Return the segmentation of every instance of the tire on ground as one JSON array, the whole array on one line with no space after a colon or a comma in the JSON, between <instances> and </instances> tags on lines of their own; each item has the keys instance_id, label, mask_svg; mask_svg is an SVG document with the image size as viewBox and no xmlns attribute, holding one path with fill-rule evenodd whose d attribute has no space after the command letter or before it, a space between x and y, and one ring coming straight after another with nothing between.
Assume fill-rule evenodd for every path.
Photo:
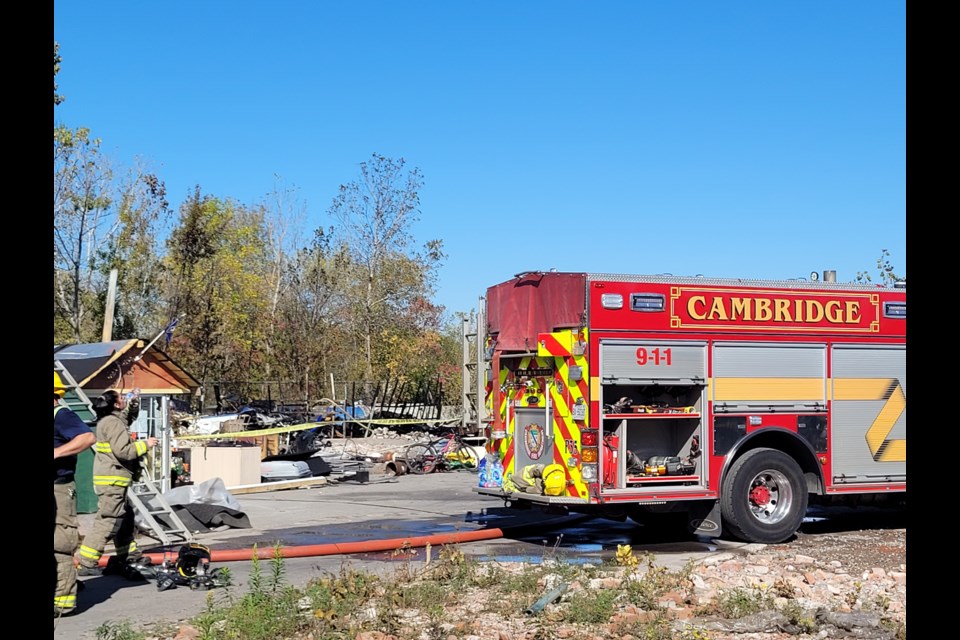
<instances>
[{"instance_id":1,"label":"tire on ground","mask_svg":"<svg viewBox=\"0 0 960 640\"><path fill-rule=\"evenodd\" d=\"M455 460L459 462L462 467L471 471L477 471L479 466L479 459L475 449L466 445L460 445L457 449Z\"/></svg>"},{"instance_id":2,"label":"tire on ground","mask_svg":"<svg viewBox=\"0 0 960 640\"><path fill-rule=\"evenodd\" d=\"M721 511L724 531L744 541L768 544L780 543L792 537L798 530L807 509L808 499L807 487L800 467L791 457L780 451L767 448L759 448L747 452L733 463L724 480L721 490Z\"/></svg>"},{"instance_id":3,"label":"tire on ground","mask_svg":"<svg viewBox=\"0 0 960 640\"><path fill-rule=\"evenodd\" d=\"M404 453L404 458L407 465L408 471L414 474L426 474L434 471L437 464L437 452L430 444L416 443L407 447Z\"/></svg>"}]
</instances>

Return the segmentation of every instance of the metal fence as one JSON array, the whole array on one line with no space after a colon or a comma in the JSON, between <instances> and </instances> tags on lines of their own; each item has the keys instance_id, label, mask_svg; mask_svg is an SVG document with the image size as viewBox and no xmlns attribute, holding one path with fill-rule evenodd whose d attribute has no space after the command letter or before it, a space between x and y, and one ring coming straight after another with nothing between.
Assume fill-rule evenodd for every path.
<instances>
[{"instance_id":1,"label":"metal fence","mask_svg":"<svg viewBox=\"0 0 960 640\"><path fill-rule=\"evenodd\" d=\"M305 393L302 381L218 381L204 384L200 395L199 406L189 407L203 414L219 414L236 412L245 407L253 407L265 412L309 416L317 406L334 404L369 407L374 417L435 420L445 417L443 387L440 380L415 382L390 378L379 381L345 381L328 385L323 389L310 387Z\"/></svg>"}]
</instances>

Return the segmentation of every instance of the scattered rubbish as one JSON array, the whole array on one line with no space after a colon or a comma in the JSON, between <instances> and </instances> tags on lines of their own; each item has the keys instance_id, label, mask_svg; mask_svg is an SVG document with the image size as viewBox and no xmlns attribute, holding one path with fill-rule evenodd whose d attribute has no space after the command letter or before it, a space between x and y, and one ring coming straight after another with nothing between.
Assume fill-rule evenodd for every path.
<instances>
[{"instance_id":1,"label":"scattered rubbish","mask_svg":"<svg viewBox=\"0 0 960 640\"><path fill-rule=\"evenodd\" d=\"M546 605L558 600L568 589L568 584L564 583L553 589L548 592L527 609L524 612L528 614L537 614L543 611Z\"/></svg>"},{"instance_id":2,"label":"scattered rubbish","mask_svg":"<svg viewBox=\"0 0 960 640\"><path fill-rule=\"evenodd\" d=\"M308 478L313 475L309 465L305 461L277 460L261 461L260 473L262 481L266 482L284 480L290 480Z\"/></svg>"}]
</instances>

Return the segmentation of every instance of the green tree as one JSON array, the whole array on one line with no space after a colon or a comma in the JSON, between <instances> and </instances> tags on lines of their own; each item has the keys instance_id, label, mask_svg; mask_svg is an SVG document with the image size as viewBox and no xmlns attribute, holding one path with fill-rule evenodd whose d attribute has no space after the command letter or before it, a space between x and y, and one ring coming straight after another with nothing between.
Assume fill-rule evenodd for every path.
<instances>
[{"instance_id":1,"label":"green tree","mask_svg":"<svg viewBox=\"0 0 960 640\"><path fill-rule=\"evenodd\" d=\"M318 229L310 245L295 253L287 266L284 278L285 284L279 297L274 318L272 341L278 372L287 379L299 381L302 395L312 402L325 386L326 377L331 370L343 370L343 364L356 355L348 340L351 334L345 327L345 316L341 312L346 285L344 277L350 259L343 250L334 251L331 244L331 232Z\"/></svg>"},{"instance_id":2,"label":"green tree","mask_svg":"<svg viewBox=\"0 0 960 640\"><path fill-rule=\"evenodd\" d=\"M889 251L886 249L882 249L880 257L878 258L876 266L880 282L886 287L891 287L898 282L905 281L906 278L898 275L889 259ZM868 271L857 272L856 282L872 282L872 277Z\"/></svg>"},{"instance_id":3,"label":"green tree","mask_svg":"<svg viewBox=\"0 0 960 640\"><path fill-rule=\"evenodd\" d=\"M59 53L59 43L54 42L53 62L54 87L53 101L54 99L54 106L61 104L65 98L58 93L58 85L56 79L57 74L59 73L61 61L61 57Z\"/></svg>"},{"instance_id":4,"label":"green tree","mask_svg":"<svg viewBox=\"0 0 960 640\"><path fill-rule=\"evenodd\" d=\"M170 352L203 383L225 380L262 380L265 362L263 345L269 297L262 211L246 209L231 201L202 195L198 186L195 192L180 208L180 220L167 242L165 292L170 305L168 317L181 316Z\"/></svg>"}]
</instances>

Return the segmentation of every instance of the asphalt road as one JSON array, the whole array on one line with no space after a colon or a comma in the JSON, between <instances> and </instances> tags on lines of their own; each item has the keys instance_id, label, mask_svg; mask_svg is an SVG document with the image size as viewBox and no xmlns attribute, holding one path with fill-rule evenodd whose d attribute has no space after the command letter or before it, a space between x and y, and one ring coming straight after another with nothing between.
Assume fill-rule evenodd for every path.
<instances>
[{"instance_id":1,"label":"asphalt road","mask_svg":"<svg viewBox=\"0 0 960 640\"><path fill-rule=\"evenodd\" d=\"M515 525L516 510L505 510L501 501L472 492L478 476L467 472L447 472L421 476L408 475L382 480L372 475L370 484L346 483L306 489L293 489L235 496L252 524L251 529L233 529L197 534L197 541L216 550L264 548L280 543L282 548L338 542L401 538ZM461 549L466 555L482 560L538 562L545 557L559 557L571 562L596 562L615 553L617 544L631 543L635 550L653 552L656 564L674 570L682 568L689 559L750 548L746 544L712 539L670 540L630 523L574 518L564 522L554 519L549 527L534 525L512 530L511 537L461 544ZM246 592L252 564L250 560L212 564L229 568L233 586L198 592L183 586L159 592L154 581L136 583L117 576L86 577L76 613L55 621L54 637L66 640L94 640L101 625L127 620L133 623L183 621L203 611L209 594L216 598ZM393 573L399 562L424 563L425 550L417 549L401 555L385 552L284 559L285 579L287 584L301 585L347 566L381 574ZM152 540L144 537L137 542L149 553ZM269 561L263 560L260 567L266 572Z\"/></svg>"}]
</instances>

